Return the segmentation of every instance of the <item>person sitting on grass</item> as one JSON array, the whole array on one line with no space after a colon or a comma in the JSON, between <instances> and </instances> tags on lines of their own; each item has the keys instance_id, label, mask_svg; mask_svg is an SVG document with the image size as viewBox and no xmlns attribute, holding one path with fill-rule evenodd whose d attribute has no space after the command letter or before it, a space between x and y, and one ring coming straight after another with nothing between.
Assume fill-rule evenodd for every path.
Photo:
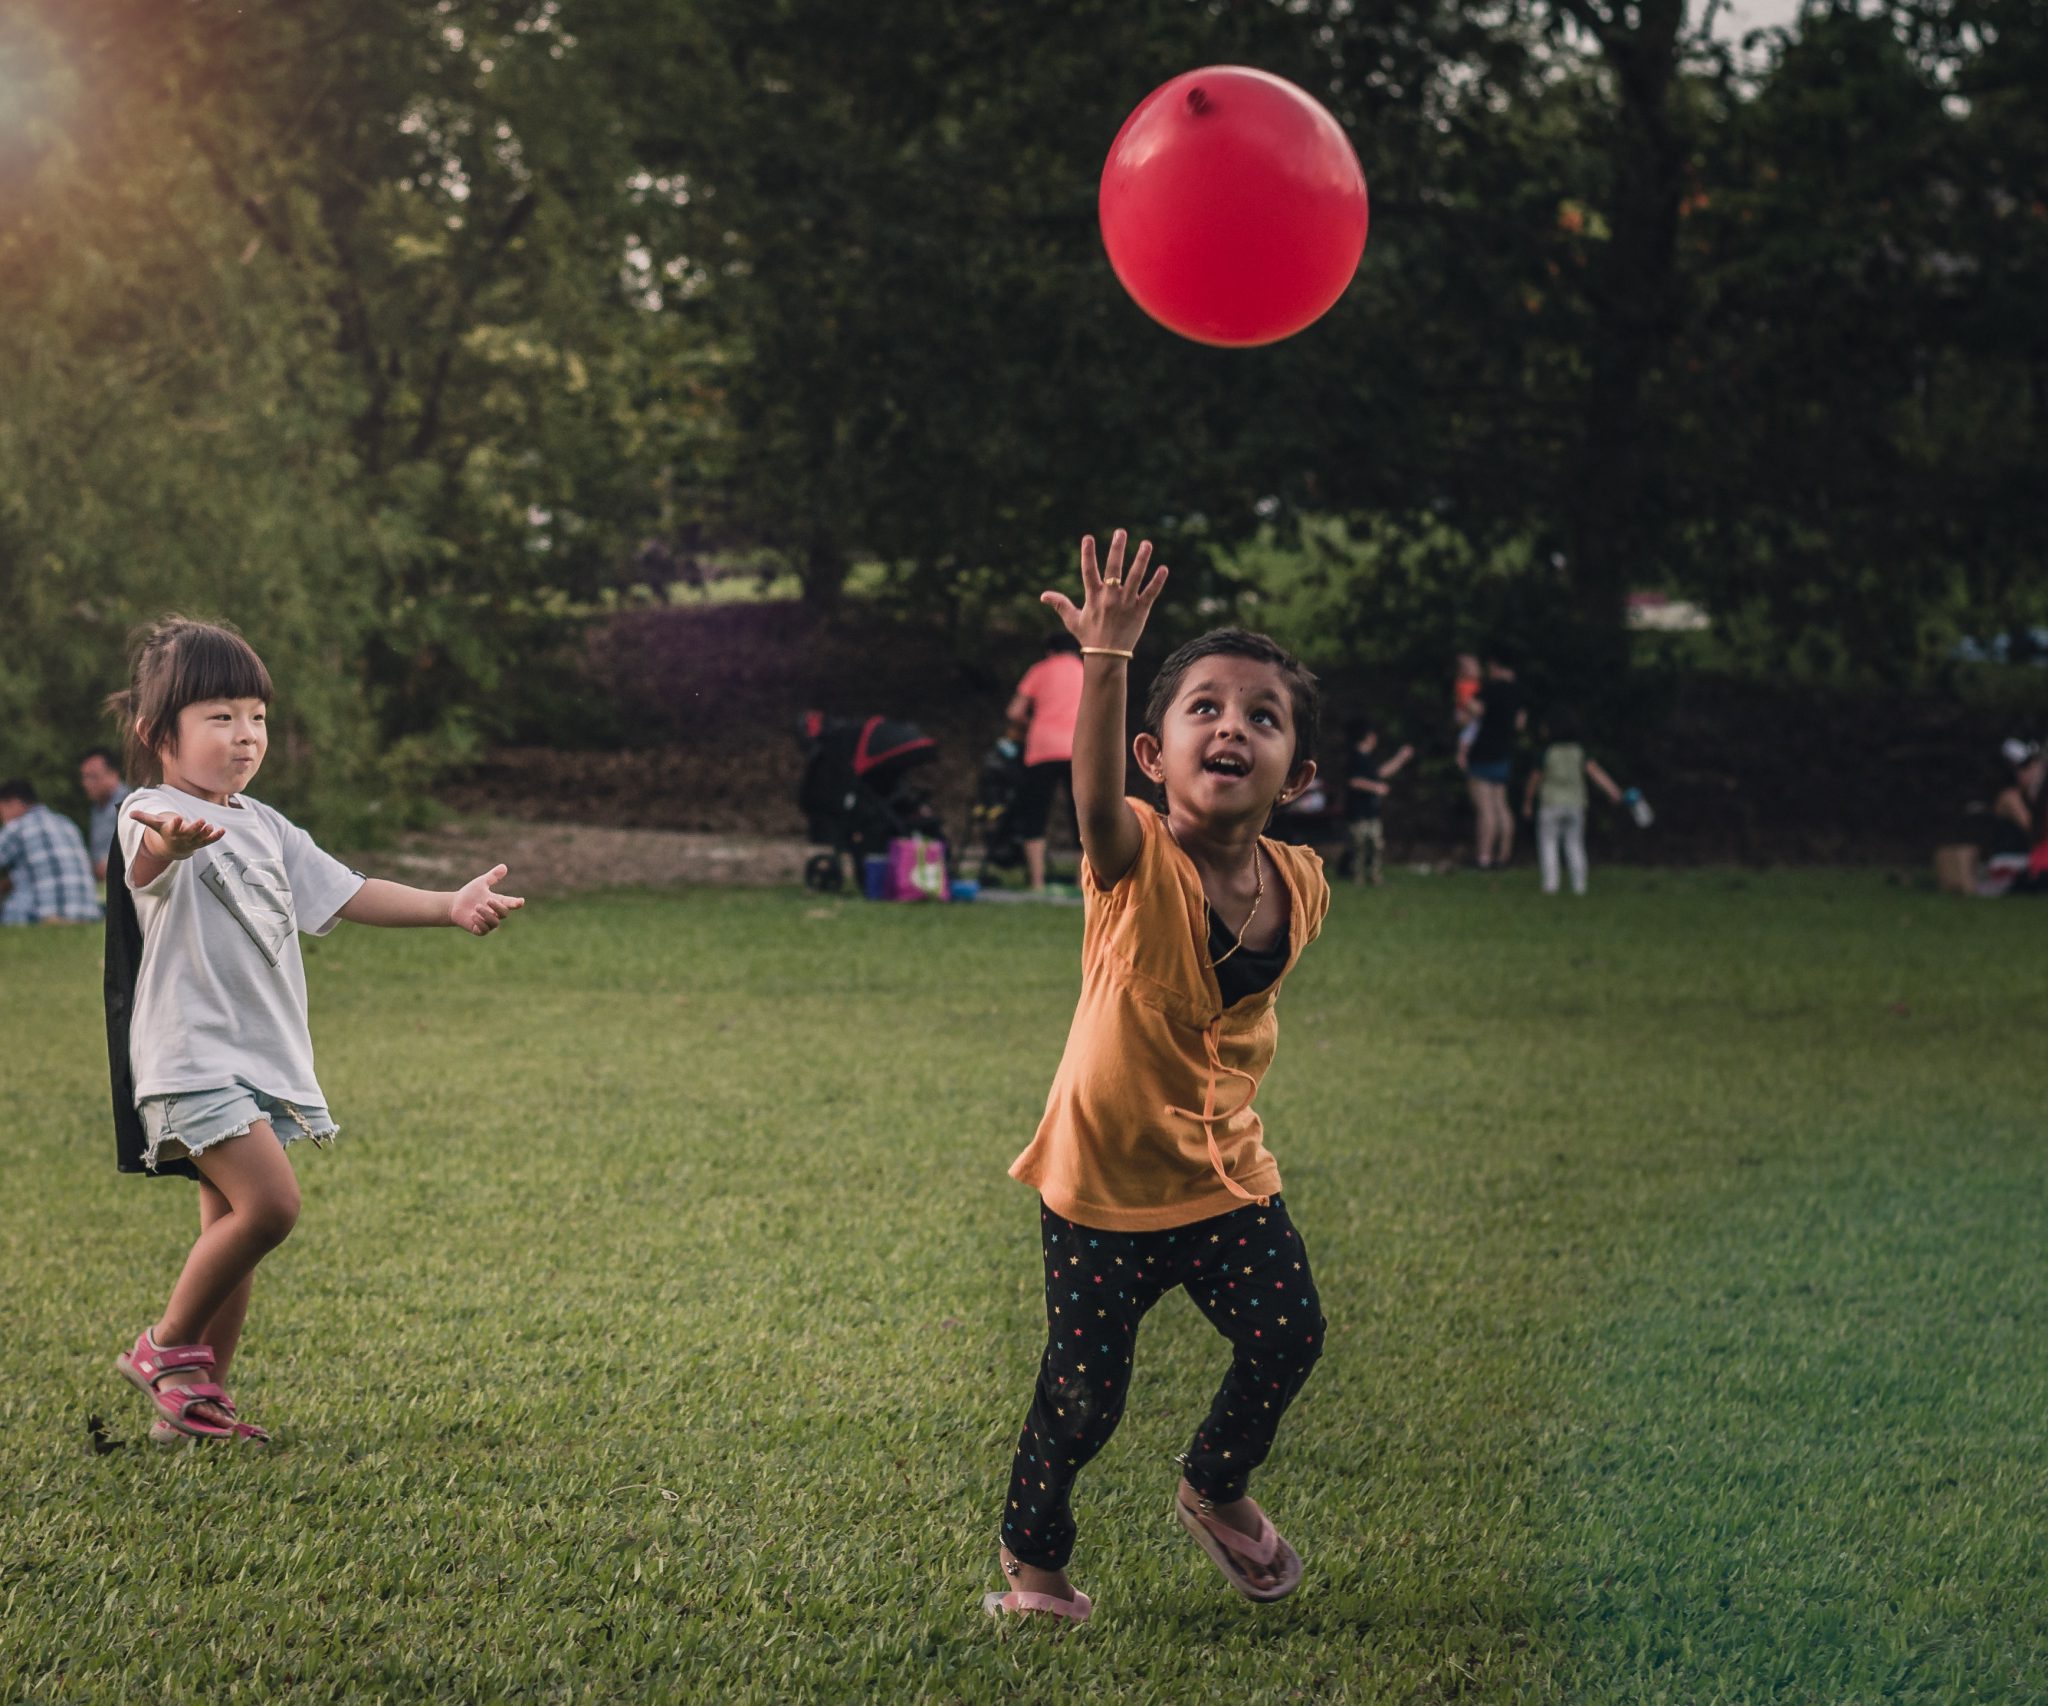
<instances>
[{"instance_id":1,"label":"person sitting on grass","mask_svg":"<svg viewBox=\"0 0 2048 1706\"><path fill-rule=\"evenodd\" d=\"M1588 887L1588 863L1585 844L1588 777L1617 805L1623 800L1623 791L1579 743L1576 726L1568 716L1551 718L1548 740L1538 766L1527 779L1522 816L1535 815L1541 890L1546 894L1558 893L1560 846L1574 895L1584 896Z\"/></svg>"},{"instance_id":2,"label":"person sitting on grass","mask_svg":"<svg viewBox=\"0 0 2048 1706\"><path fill-rule=\"evenodd\" d=\"M1125 576L1126 533L1117 531L1100 570L1092 537L1081 544L1082 605L1055 591L1043 595L1078 641L1086 673L1075 740L1074 787L1083 855L1083 990L1040 1128L1010 1172L1039 1192L1048 1339L1005 1493L999 1557L1010 1587L983 1599L991 1615L1041 1613L1081 1622L1092 1606L1065 1575L1076 1532L1069 1499L1077 1474L1109 1440L1123 1415L1139 1321L1169 1290L1181 1285L1234 1349L1230 1370L1184 1456L1174 1512L1235 1590L1253 1600L1279 1600L1300 1583L1302 1562L1247 1493L1247 1479L1269 1454L1279 1422L1322 1353L1324 1321L1302 1242L1280 1197L1280 1175L1251 1102L1275 1051L1275 996L1326 916L1330 894L1318 856L1263 835L1273 812L1313 782L1319 694L1313 677L1272 639L1239 630L1216 630L1174 651L1155 678L1133 754L1164 808L1124 797L1127 664L1168 577L1141 543Z\"/></svg>"},{"instance_id":3,"label":"person sitting on grass","mask_svg":"<svg viewBox=\"0 0 2048 1706\"><path fill-rule=\"evenodd\" d=\"M175 1172L198 1179L200 1231L162 1313L116 1358L116 1368L150 1399L156 1441L225 1438L263 1445L270 1435L241 1417L222 1383L239 1342L257 1264L293 1230L301 1200L286 1146L302 1138L323 1146L339 1130L314 1074L299 932L323 936L340 920L394 926L451 924L485 936L523 901L493 892L504 865L447 894L359 876L282 815L246 795L267 753L271 678L254 649L231 627L168 618L139 646L129 688L109 701L130 737L130 774L157 779L123 801L109 865L107 984L110 1063L114 1074L118 1161L123 1172Z\"/></svg>"},{"instance_id":4,"label":"person sitting on grass","mask_svg":"<svg viewBox=\"0 0 2048 1706\"><path fill-rule=\"evenodd\" d=\"M24 780L12 779L0 784L0 924L15 925L97 922L102 914L87 846L75 823L43 806L34 787Z\"/></svg>"}]
</instances>

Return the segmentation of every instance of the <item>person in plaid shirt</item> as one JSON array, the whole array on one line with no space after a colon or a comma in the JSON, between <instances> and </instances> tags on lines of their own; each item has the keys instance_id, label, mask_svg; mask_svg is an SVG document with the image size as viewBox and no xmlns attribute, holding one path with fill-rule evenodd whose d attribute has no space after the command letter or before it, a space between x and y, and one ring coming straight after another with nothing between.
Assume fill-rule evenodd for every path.
<instances>
[{"instance_id":1,"label":"person in plaid shirt","mask_svg":"<svg viewBox=\"0 0 2048 1706\"><path fill-rule=\"evenodd\" d=\"M82 835L74 823L42 806L32 785L15 779L0 785L0 871L9 886L0 904L0 924L10 925L55 922L94 922L102 917L96 881Z\"/></svg>"}]
</instances>

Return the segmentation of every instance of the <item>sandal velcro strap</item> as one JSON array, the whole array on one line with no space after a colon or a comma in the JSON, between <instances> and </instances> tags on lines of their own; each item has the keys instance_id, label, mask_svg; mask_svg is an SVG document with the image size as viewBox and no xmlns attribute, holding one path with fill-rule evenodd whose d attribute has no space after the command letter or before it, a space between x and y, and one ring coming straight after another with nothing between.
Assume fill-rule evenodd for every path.
<instances>
[{"instance_id":1,"label":"sandal velcro strap","mask_svg":"<svg viewBox=\"0 0 2048 1706\"><path fill-rule=\"evenodd\" d=\"M216 1358L210 1346L200 1344L165 1347L156 1346L144 1336L131 1359L139 1371L152 1382L167 1373L214 1367Z\"/></svg>"},{"instance_id":2,"label":"sandal velcro strap","mask_svg":"<svg viewBox=\"0 0 2048 1706\"><path fill-rule=\"evenodd\" d=\"M231 1404L224 1389L217 1384L208 1382L159 1389L158 1398L166 1404L177 1404L181 1414L200 1402L213 1403L232 1415Z\"/></svg>"}]
</instances>

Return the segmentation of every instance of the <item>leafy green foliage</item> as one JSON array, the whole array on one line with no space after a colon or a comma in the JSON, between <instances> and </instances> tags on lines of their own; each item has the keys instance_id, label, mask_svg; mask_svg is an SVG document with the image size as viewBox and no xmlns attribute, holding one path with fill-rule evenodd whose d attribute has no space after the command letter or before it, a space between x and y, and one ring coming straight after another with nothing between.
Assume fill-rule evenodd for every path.
<instances>
[{"instance_id":1,"label":"leafy green foliage","mask_svg":"<svg viewBox=\"0 0 2048 1706\"><path fill-rule=\"evenodd\" d=\"M567 614L644 584L658 595L725 559L792 571L821 612L870 564L885 600L960 632L1064 571L1075 534L1127 522L1152 535L1195 590L1230 597L1230 553L1298 539L1333 611L1347 592L1329 528L1424 551L1454 586L1472 562L1519 565L1480 605L1401 614L1366 567L1351 662L1380 662L1396 620L1434 669L1449 631L1502 622L1598 679L1620 670L1622 594L1647 583L1701 597L1758 668L1870 683L1931 679L1956 639L2047 620L2048 366L2037 309L2048 274L2048 148L2037 97L2048 36L2025 0L1827 4L1745 56L1705 38L1685 0L1227 4L905 0L878 10L812 0L308 0L273 7L72 0L12 8L0 26L0 612L15 653L0 691L0 759L48 778L90 737L130 626L171 606L237 618L289 682L278 784L300 807L394 800L405 782L534 717L533 671L564 651ZM1094 227L1095 176L1115 125L1150 87L1191 64L1231 59L1272 67L1323 98L1361 147L1375 225L1359 280L1317 327L1263 352L1203 351L1150 324L1113 284Z\"/></svg>"}]
</instances>

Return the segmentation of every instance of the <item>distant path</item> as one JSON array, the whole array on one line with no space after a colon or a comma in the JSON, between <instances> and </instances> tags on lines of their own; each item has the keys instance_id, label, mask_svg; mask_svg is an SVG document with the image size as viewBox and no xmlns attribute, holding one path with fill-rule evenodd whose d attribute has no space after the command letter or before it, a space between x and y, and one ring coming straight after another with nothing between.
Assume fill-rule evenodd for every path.
<instances>
[{"instance_id":1,"label":"distant path","mask_svg":"<svg viewBox=\"0 0 2048 1706\"><path fill-rule=\"evenodd\" d=\"M546 894L593 888L712 884L738 886L775 886L799 883L810 845L800 838L593 827L499 819L469 819L443 828L406 836L396 847L351 856L366 873L429 887L462 882L500 860L509 867L508 892Z\"/></svg>"}]
</instances>

